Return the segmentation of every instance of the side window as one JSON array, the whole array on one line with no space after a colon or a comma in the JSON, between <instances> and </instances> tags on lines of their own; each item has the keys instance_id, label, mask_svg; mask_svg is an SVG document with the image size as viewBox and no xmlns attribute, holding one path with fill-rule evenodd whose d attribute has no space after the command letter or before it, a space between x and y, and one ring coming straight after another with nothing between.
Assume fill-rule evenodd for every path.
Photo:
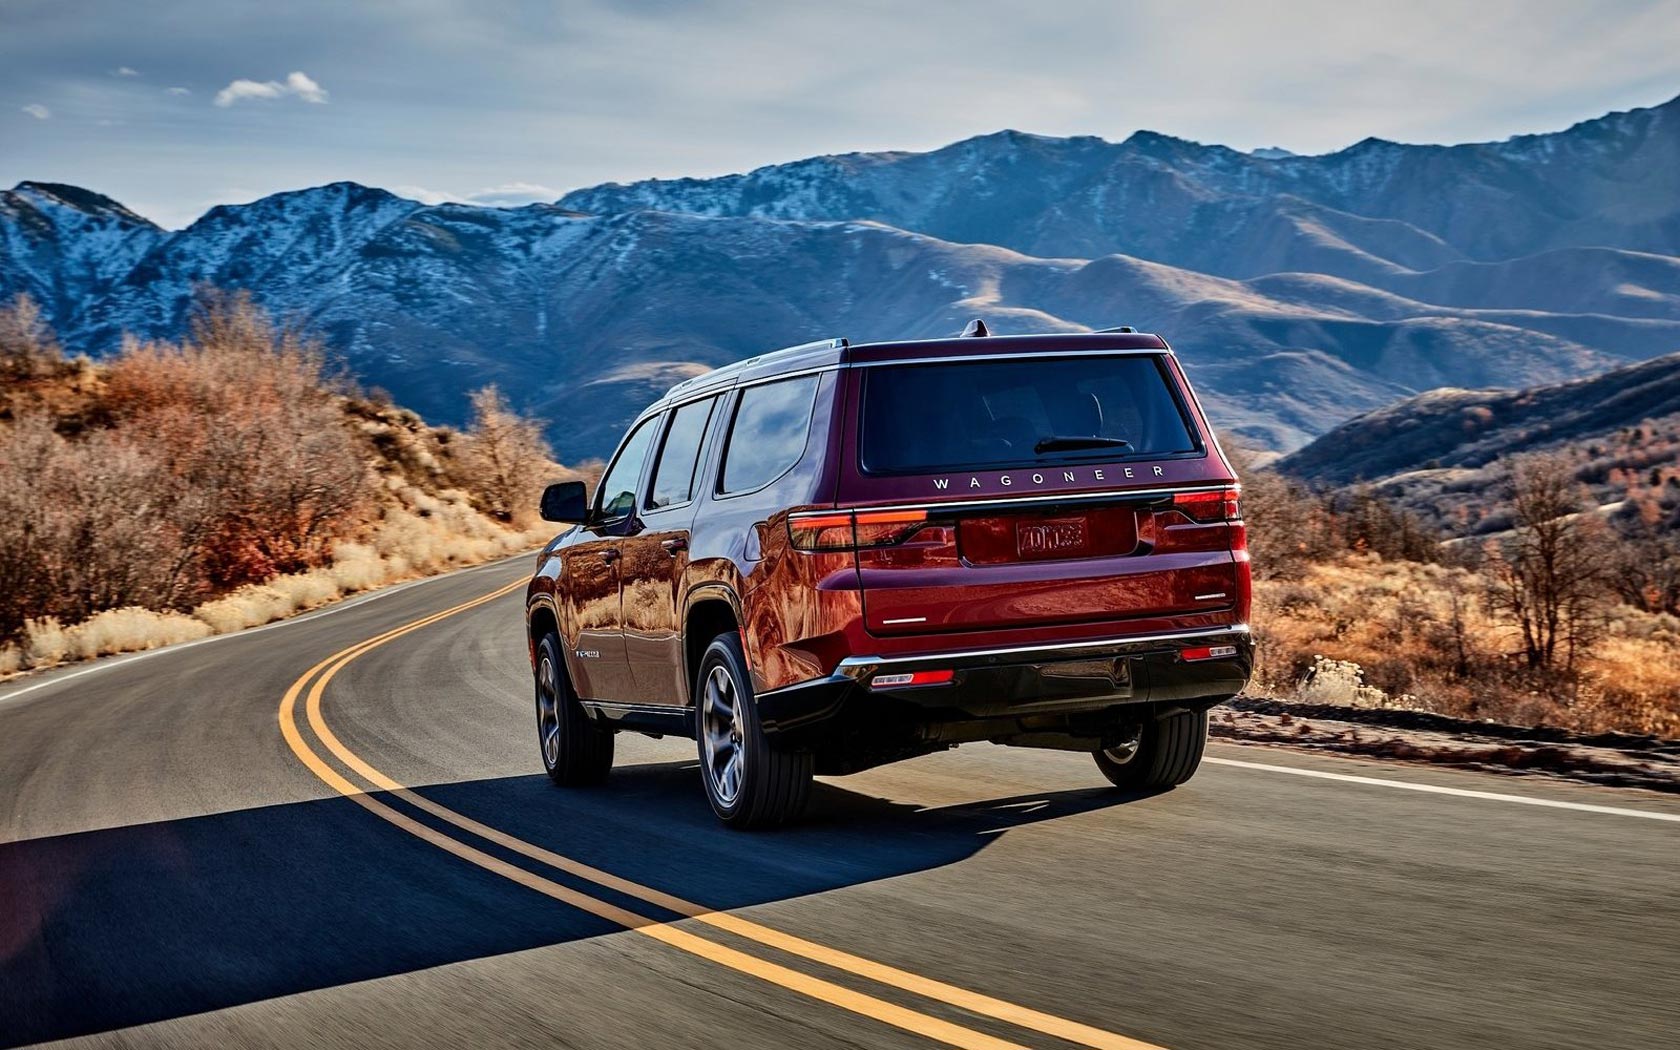
<instances>
[{"instance_id":1,"label":"side window","mask_svg":"<svg viewBox=\"0 0 1680 1050\"><path fill-rule=\"evenodd\" d=\"M709 398L682 406L676 410L654 468L648 504L650 510L687 502L693 497L695 475L702 444L717 398Z\"/></svg>"},{"instance_id":2,"label":"side window","mask_svg":"<svg viewBox=\"0 0 1680 1050\"><path fill-rule=\"evenodd\" d=\"M742 391L731 427L720 487L722 493L739 493L763 487L788 471L803 455L810 427L818 376L811 375L746 388Z\"/></svg>"},{"instance_id":3,"label":"side window","mask_svg":"<svg viewBox=\"0 0 1680 1050\"><path fill-rule=\"evenodd\" d=\"M660 417L651 417L635 428L623 444L619 453L598 485L596 503L598 520L610 521L627 516L635 506L635 489L649 446L656 431L655 424Z\"/></svg>"}]
</instances>

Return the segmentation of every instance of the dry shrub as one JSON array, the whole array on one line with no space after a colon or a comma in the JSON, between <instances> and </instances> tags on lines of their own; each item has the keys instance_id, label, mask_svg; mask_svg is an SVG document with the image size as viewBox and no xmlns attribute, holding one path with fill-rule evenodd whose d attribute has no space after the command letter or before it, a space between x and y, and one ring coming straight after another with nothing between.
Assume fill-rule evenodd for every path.
<instances>
[{"instance_id":1,"label":"dry shrub","mask_svg":"<svg viewBox=\"0 0 1680 1050\"><path fill-rule=\"evenodd\" d=\"M274 329L245 299L216 303L195 329L194 342L180 346L130 344L109 367L101 412L109 424L66 437L45 413L31 410L0 432L0 638L17 634L28 618L80 622L101 611L128 606L179 610L227 588L321 563L334 537L357 526L370 492L367 469L326 383L319 350Z\"/></svg>"},{"instance_id":2,"label":"dry shrub","mask_svg":"<svg viewBox=\"0 0 1680 1050\"><path fill-rule=\"evenodd\" d=\"M354 524L368 496L367 469L328 383L321 347L275 327L245 296L213 300L195 324L191 341L181 345L129 343L110 367L108 402L120 429L144 435L175 484L172 518L207 590L225 589L322 564L332 540Z\"/></svg>"},{"instance_id":3,"label":"dry shrub","mask_svg":"<svg viewBox=\"0 0 1680 1050\"><path fill-rule=\"evenodd\" d=\"M0 465L0 674L101 653L146 648L263 623L384 584L528 550L553 536L554 528L534 520L541 487L548 482L590 476L555 466L535 424L510 410L492 388L474 395L474 423L464 432L429 426L414 413L339 388L318 344L273 326L247 297L211 294L182 344L129 342L109 364L64 360L33 304L24 298L0 314Z\"/></svg>"},{"instance_id":4,"label":"dry shrub","mask_svg":"<svg viewBox=\"0 0 1680 1050\"><path fill-rule=\"evenodd\" d=\"M465 493L447 491L437 498L420 493L406 494L425 505L414 510L406 506L389 511L367 540L389 568L389 578L401 578L413 574L426 574L477 563L525 550L553 537L554 527L542 525L523 530L508 530L478 513Z\"/></svg>"},{"instance_id":5,"label":"dry shrub","mask_svg":"<svg viewBox=\"0 0 1680 1050\"><path fill-rule=\"evenodd\" d=\"M1665 737L1680 739L1680 662L1675 658L1680 650L1673 635L1644 637L1608 636L1595 647L1591 663L1596 671L1597 694L1592 729L1607 730L1631 727Z\"/></svg>"},{"instance_id":6,"label":"dry shrub","mask_svg":"<svg viewBox=\"0 0 1680 1050\"><path fill-rule=\"evenodd\" d=\"M34 667L61 663L71 651L71 641L61 622L55 616L26 620L24 652L27 662Z\"/></svg>"},{"instance_id":7,"label":"dry shrub","mask_svg":"<svg viewBox=\"0 0 1680 1050\"><path fill-rule=\"evenodd\" d=\"M549 526L519 532L506 529L476 511L466 494L448 490L437 496L404 487L398 494L406 504L388 510L382 520L368 532L365 541L337 545L330 565L303 573L276 577L264 584L247 585L223 597L200 605L193 613L220 634L260 625L320 606L343 596L407 579L476 564L528 550L552 537Z\"/></svg>"},{"instance_id":8,"label":"dry shrub","mask_svg":"<svg viewBox=\"0 0 1680 1050\"><path fill-rule=\"evenodd\" d=\"M337 545L334 551L334 560L327 570L342 593L353 593L379 586L388 581L387 570L374 547L354 542Z\"/></svg>"},{"instance_id":9,"label":"dry shrub","mask_svg":"<svg viewBox=\"0 0 1680 1050\"><path fill-rule=\"evenodd\" d=\"M235 590L226 596L202 604L194 610L194 616L207 623L218 635L264 624L289 615L297 611L289 596L273 586L262 584L250 584Z\"/></svg>"},{"instance_id":10,"label":"dry shrub","mask_svg":"<svg viewBox=\"0 0 1680 1050\"><path fill-rule=\"evenodd\" d=\"M1304 566L1297 580L1257 579L1253 619L1259 650L1253 691L1308 701L1357 706L1406 706L1450 715L1522 724L1547 724L1588 732L1613 730L1680 737L1680 620L1622 607L1608 634L1582 653L1575 676L1536 674L1529 669L1521 630L1494 617L1480 599L1486 583L1473 569L1353 555Z\"/></svg>"},{"instance_id":11,"label":"dry shrub","mask_svg":"<svg viewBox=\"0 0 1680 1050\"><path fill-rule=\"evenodd\" d=\"M18 419L0 439L0 637L17 633L26 618L84 619L98 610L135 604L166 605L177 589L177 565L169 555L171 534L167 521L167 486L158 465L132 443L103 430L74 443L59 436L46 416L31 414Z\"/></svg>"}]
</instances>

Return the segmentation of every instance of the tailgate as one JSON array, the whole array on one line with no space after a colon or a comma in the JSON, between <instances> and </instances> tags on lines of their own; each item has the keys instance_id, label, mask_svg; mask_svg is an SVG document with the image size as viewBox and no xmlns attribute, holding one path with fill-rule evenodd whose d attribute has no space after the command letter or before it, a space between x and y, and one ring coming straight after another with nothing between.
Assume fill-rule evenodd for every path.
<instances>
[{"instance_id":1,"label":"tailgate","mask_svg":"<svg viewBox=\"0 0 1680 1050\"><path fill-rule=\"evenodd\" d=\"M1236 508L1235 493L1221 490L1143 495L1107 494L1095 499L1055 504L1024 503L945 507L937 505L893 512L908 520L872 525L869 512L858 511L858 564L866 624L871 633L885 635L1027 627L1165 616L1212 611L1234 605L1238 584L1225 505Z\"/></svg>"}]
</instances>

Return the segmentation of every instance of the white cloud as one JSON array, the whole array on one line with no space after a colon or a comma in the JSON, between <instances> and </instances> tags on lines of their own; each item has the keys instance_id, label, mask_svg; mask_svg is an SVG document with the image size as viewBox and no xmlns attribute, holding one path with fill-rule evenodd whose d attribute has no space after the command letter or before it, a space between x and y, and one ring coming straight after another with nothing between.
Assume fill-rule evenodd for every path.
<instances>
[{"instance_id":1,"label":"white cloud","mask_svg":"<svg viewBox=\"0 0 1680 1050\"><path fill-rule=\"evenodd\" d=\"M21 111L39 120L48 120L51 116L51 112L49 108L44 105L37 103L33 103L22 106Z\"/></svg>"},{"instance_id":2,"label":"white cloud","mask_svg":"<svg viewBox=\"0 0 1680 1050\"><path fill-rule=\"evenodd\" d=\"M465 199L460 196L443 191L434 190L421 186L409 184L401 184L390 187L392 192L399 196L420 202L426 205L436 205L444 203L461 203Z\"/></svg>"},{"instance_id":3,"label":"white cloud","mask_svg":"<svg viewBox=\"0 0 1680 1050\"><path fill-rule=\"evenodd\" d=\"M292 96L308 103L327 104L329 92L302 71L294 71L287 76L284 82L271 80L261 82L243 78L232 81L215 96L214 102L216 106L226 108L242 100L269 100Z\"/></svg>"},{"instance_id":4,"label":"white cloud","mask_svg":"<svg viewBox=\"0 0 1680 1050\"><path fill-rule=\"evenodd\" d=\"M428 205L447 203L469 204L492 207L517 207L535 203L546 203L556 201L562 194L555 189L539 184L517 181L480 189L464 195L411 184L392 186L392 192Z\"/></svg>"},{"instance_id":5,"label":"white cloud","mask_svg":"<svg viewBox=\"0 0 1680 1050\"><path fill-rule=\"evenodd\" d=\"M286 89L307 103L324 104L328 101L328 92L306 74L294 71L288 75L286 82Z\"/></svg>"},{"instance_id":6,"label":"white cloud","mask_svg":"<svg viewBox=\"0 0 1680 1050\"><path fill-rule=\"evenodd\" d=\"M114 76L123 77L138 77L142 75L139 72L131 67L125 66L120 66L112 71Z\"/></svg>"},{"instance_id":7,"label":"white cloud","mask_svg":"<svg viewBox=\"0 0 1680 1050\"><path fill-rule=\"evenodd\" d=\"M187 87L174 86L166 89L166 94L173 96L187 96L193 94Z\"/></svg>"},{"instance_id":8,"label":"white cloud","mask_svg":"<svg viewBox=\"0 0 1680 1050\"><path fill-rule=\"evenodd\" d=\"M499 207L514 207L534 203L553 202L563 194L551 188L538 184L517 181L482 189L468 195L466 200L471 203Z\"/></svg>"}]
</instances>

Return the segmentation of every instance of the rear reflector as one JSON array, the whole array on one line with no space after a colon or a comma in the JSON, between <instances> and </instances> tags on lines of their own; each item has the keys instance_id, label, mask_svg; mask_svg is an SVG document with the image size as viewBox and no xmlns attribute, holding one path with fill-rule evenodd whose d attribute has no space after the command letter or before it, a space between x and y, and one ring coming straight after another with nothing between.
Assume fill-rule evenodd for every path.
<instances>
[{"instance_id":1,"label":"rear reflector","mask_svg":"<svg viewBox=\"0 0 1680 1050\"><path fill-rule=\"evenodd\" d=\"M1237 654L1237 647L1229 645L1193 648L1181 650L1180 655L1181 659L1187 662L1193 662L1232 657Z\"/></svg>"},{"instance_id":2,"label":"rear reflector","mask_svg":"<svg viewBox=\"0 0 1680 1050\"><path fill-rule=\"evenodd\" d=\"M944 670L920 671L909 673L877 674L871 681L871 688L880 689L940 685L950 685L954 679L954 670Z\"/></svg>"}]
</instances>

